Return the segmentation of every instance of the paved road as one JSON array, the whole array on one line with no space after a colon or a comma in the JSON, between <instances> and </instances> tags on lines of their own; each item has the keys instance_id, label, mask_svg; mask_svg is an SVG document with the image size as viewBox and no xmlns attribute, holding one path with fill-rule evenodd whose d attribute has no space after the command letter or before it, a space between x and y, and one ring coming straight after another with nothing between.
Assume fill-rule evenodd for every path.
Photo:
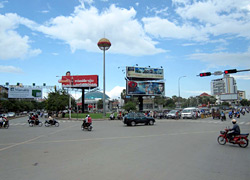
<instances>
[{"instance_id":1,"label":"paved road","mask_svg":"<svg viewBox=\"0 0 250 180\"><path fill-rule=\"evenodd\" d=\"M88 180L160 180L212 180L217 179L224 180L233 180L237 179L246 180L250 180L250 173L249 169L250 159L250 146L244 149L237 146L228 144L224 146L219 145L216 140L220 130L231 125L230 121L223 122L216 120L209 119L197 120L158 120L154 126L144 126L128 127L123 125L121 121L97 121L93 123L94 129L90 132L80 130L81 122L60 121L60 127L30 127L26 124L27 118L21 118L10 121L11 125L9 129L0 129L0 180L42 180L46 179L75 180L83 179ZM238 119L242 132L245 133L250 132L250 113Z\"/></svg>"}]
</instances>

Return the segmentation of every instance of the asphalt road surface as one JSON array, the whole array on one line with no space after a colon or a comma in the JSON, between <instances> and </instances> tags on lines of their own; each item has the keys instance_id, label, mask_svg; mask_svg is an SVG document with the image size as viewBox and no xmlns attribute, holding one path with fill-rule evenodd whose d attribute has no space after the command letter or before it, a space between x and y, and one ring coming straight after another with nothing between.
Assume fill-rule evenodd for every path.
<instances>
[{"instance_id":1,"label":"asphalt road surface","mask_svg":"<svg viewBox=\"0 0 250 180\"><path fill-rule=\"evenodd\" d=\"M78 180L82 179L87 180L216 180L250 180L250 146L246 148L241 148L237 145L228 144L224 145L218 145L217 140L220 130L222 130L227 126L232 126L230 120L223 122L209 118L205 119L191 120L156 120L155 126L145 126L139 125L135 127L128 127L123 125L122 121L93 121L93 132L81 131L81 121L68 121L66 120L60 121L60 127L29 127L27 123L27 117L10 120L10 129L0 129L0 180ZM250 114L247 114L238 120L242 133L250 133Z\"/></svg>"}]
</instances>

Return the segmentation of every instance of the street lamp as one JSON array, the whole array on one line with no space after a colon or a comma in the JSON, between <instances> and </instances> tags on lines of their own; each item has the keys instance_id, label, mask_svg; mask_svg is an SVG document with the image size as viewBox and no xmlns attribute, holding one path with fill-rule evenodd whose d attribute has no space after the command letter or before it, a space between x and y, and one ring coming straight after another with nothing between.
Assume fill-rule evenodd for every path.
<instances>
[{"instance_id":1,"label":"street lamp","mask_svg":"<svg viewBox=\"0 0 250 180\"><path fill-rule=\"evenodd\" d=\"M178 100L178 106L180 106L180 79L185 77L187 76L181 76L180 78L179 76L178 83L178 91L179 95Z\"/></svg>"},{"instance_id":2,"label":"street lamp","mask_svg":"<svg viewBox=\"0 0 250 180\"><path fill-rule=\"evenodd\" d=\"M102 40L101 38L97 44L100 49L103 50L103 117L106 117L106 110L105 95L105 51L109 49L111 45L110 41L108 39L104 38L102 38Z\"/></svg>"}]
</instances>

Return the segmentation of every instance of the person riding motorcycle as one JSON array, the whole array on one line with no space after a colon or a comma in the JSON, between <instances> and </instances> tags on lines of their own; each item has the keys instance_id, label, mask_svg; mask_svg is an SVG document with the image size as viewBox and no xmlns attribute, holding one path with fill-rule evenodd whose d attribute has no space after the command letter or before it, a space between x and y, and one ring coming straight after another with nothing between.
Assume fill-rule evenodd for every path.
<instances>
[{"instance_id":1,"label":"person riding motorcycle","mask_svg":"<svg viewBox=\"0 0 250 180\"><path fill-rule=\"evenodd\" d=\"M83 121L83 126L86 127L90 126L92 124L92 120L90 116L91 115L86 115L86 117Z\"/></svg>"},{"instance_id":2,"label":"person riding motorcycle","mask_svg":"<svg viewBox=\"0 0 250 180\"><path fill-rule=\"evenodd\" d=\"M53 124L54 120L50 115L48 119L49 123L49 124Z\"/></svg>"},{"instance_id":3,"label":"person riding motorcycle","mask_svg":"<svg viewBox=\"0 0 250 180\"><path fill-rule=\"evenodd\" d=\"M240 135L240 129L239 125L238 125L236 120L234 119L232 120L233 128L232 128L228 130L233 132L228 133L228 137L229 141L232 141L234 136L236 135Z\"/></svg>"}]
</instances>

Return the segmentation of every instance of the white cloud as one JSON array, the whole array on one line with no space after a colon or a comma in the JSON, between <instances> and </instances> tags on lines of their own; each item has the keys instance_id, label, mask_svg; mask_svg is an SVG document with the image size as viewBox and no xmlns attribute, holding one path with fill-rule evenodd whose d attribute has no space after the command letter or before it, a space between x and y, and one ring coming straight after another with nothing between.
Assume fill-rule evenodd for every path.
<instances>
[{"instance_id":1,"label":"white cloud","mask_svg":"<svg viewBox=\"0 0 250 180\"><path fill-rule=\"evenodd\" d=\"M250 68L250 60L249 62L250 56L250 51L243 53L230 53L226 52L212 53L197 53L189 55L189 59L198 60L204 62L205 62L211 67L216 67L221 66L239 67Z\"/></svg>"},{"instance_id":2,"label":"white cloud","mask_svg":"<svg viewBox=\"0 0 250 180\"><path fill-rule=\"evenodd\" d=\"M117 86L115 87L110 91L106 92L107 95L112 99L118 99L118 97L121 97L121 91L122 93L123 89L127 89L124 87Z\"/></svg>"},{"instance_id":3,"label":"white cloud","mask_svg":"<svg viewBox=\"0 0 250 180\"><path fill-rule=\"evenodd\" d=\"M20 68L12 66L4 66L0 65L0 73L19 73L17 74L22 73L24 72L20 69Z\"/></svg>"},{"instance_id":4,"label":"white cloud","mask_svg":"<svg viewBox=\"0 0 250 180\"><path fill-rule=\"evenodd\" d=\"M136 18L135 20L136 12L133 8L127 9L119 8L114 5L112 5L107 9L100 13L96 8L92 6L87 10L84 5L75 8L74 13L69 16L59 16L51 20L44 25L39 27L35 27L35 29L47 35L52 38L61 40L70 45L72 52L82 49L93 52L99 52L97 47L97 43L101 37L103 37L104 33L106 34L106 38L110 40L112 45L109 52L114 53L126 54L133 55L150 55L165 52L165 50L158 48L156 48L157 42L153 41L150 37L146 35L142 26Z\"/></svg>"},{"instance_id":5,"label":"white cloud","mask_svg":"<svg viewBox=\"0 0 250 180\"><path fill-rule=\"evenodd\" d=\"M197 41L208 41L212 39L221 35L226 35L234 38L237 37L243 37L249 39L250 37L250 22L249 1L228 0L226 1L216 0L200 1L173 0L173 3L177 17L171 18L172 16L167 18L153 17L148 17L142 19L145 25L145 30L156 37L165 38L170 38L183 39Z\"/></svg>"},{"instance_id":6,"label":"white cloud","mask_svg":"<svg viewBox=\"0 0 250 180\"><path fill-rule=\"evenodd\" d=\"M0 4L0 8L4 8L4 4L9 2L7 1L1 1Z\"/></svg>"},{"instance_id":7,"label":"white cloud","mask_svg":"<svg viewBox=\"0 0 250 180\"><path fill-rule=\"evenodd\" d=\"M237 73L239 74L231 74L230 76L234 77L236 79L246 80L250 80L250 73L246 74L241 74L241 72Z\"/></svg>"},{"instance_id":8,"label":"white cloud","mask_svg":"<svg viewBox=\"0 0 250 180\"><path fill-rule=\"evenodd\" d=\"M32 49L30 45L30 41L28 36L22 36L15 31L16 28L21 24L27 25L28 26L32 26L33 22L19 16L15 14L11 14L1 15L0 16L0 25L1 23L0 30L0 50L1 48L0 55L0 59L5 60L19 58L23 58L31 56L35 56L41 53L41 49Z\"/></svg>"}]
</instances>

